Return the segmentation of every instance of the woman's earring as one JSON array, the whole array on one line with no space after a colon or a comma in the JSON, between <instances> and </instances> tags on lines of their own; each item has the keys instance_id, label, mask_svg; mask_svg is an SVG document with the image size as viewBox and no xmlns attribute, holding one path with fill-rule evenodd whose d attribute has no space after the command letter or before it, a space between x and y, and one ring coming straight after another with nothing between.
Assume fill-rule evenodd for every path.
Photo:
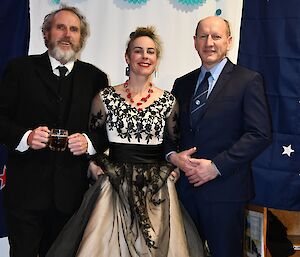
<instances>
[{"instance_id":1,"label":"woman's earring","mask_svg":"<svg viewBox=\"0 0 300 257\"><path fill-rule=\"evenodd\" d=\"M129 77L130 73L130 68L128 65L125 70L125 75Z\"/></svg>"}]
</instances>

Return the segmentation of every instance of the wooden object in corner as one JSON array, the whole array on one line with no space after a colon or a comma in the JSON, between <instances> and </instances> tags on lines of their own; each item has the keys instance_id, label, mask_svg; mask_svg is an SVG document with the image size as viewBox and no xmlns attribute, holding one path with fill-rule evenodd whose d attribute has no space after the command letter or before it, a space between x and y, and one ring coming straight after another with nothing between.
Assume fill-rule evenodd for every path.
<instances>
[{"instance_id":1,"label":"wooden object in corner","mask_svg":"<svg viewBox=\"0 0 300 257\"><path fill-rule=\"evenodd\" d=\"M268 208L284 225L287 229L287 232L288 238L292 243L296 252L293 256L294 257L300 257L300 212L298 211L293 211L281 210L272 208ZM267 257L271 256L267 255Z\"/></svg>"},{"instance_id":2,"label":"wooden object in corner","mask_svg":"<svg viewBox=\"0 0 300 257\"><path fill-rule=\"evenodd\" d=\"M272 212L283 224L287 229L287 234L288 238L293 244L296 251L294 255L290 256L293 257L300 257L300 211L293 211L281 210L272 208L268 208L260 206L252 205L249 204L247 207L246 213L249 211L253 211L258 212L263 214L263 228L262 232L263 242L263 255L261 256L268 257L272 257L267 248L266 242L267 228L268 218L267 214L268 210ZM245 256L247 256L246 254L245 252Z\"/></svg>"}]
</instances>

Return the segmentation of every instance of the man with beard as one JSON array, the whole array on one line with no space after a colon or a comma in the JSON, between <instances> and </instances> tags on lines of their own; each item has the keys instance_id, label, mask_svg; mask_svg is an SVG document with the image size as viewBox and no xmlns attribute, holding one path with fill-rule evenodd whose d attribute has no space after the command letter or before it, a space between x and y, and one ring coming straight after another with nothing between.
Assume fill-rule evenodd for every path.
<instances>
[{"instance_id":1,"label":"man with beard","mask_svg":"<svg viewBox=\"0 0 300 257\"><path fill-rule=\"evenodd\" d=\"M91 141L99 143L101 139L89 133L88 128L89 115L91 100L100 89L108 85L107 75L92 65L76 59L85 42L88 32L88 25L83 15L74 7L62 6L59 10L55 10L45 17L42 29L46 47L48 51L40 55L27 56L11 61L8 65L1 83L0 94L0 142L8 148L7 175L7 184L4 191L6 214L9 235L10 251L10 256L17 257L43 257L59 232L66 222L80 205L83 195L88 187L87 175L88 163L88 155L95 153L97 146L92 144ZM66 151L53 151L48 148L49 133L51 128L60 128L67 129L69 133ZM66 73L60 72L64 69Z\"/></svg>"}]
</instances>

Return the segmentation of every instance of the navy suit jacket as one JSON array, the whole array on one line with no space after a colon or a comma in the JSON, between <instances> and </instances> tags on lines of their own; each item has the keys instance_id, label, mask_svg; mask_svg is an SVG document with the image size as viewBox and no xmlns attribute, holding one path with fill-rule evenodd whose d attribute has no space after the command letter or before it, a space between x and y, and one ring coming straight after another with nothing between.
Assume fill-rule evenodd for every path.
<instances>
[{"instance_id":1,"label":"navy suit jacket","mask_svg":"<svg viewBox=\"0 0 300 257\"><path fill-rule=\"evenodd\" d=\"M25 132L40 126L56 127L61 116L58 106L59 97L56 89L57 77L53 74L48 54L29 56L16 59L10 62L1 81L0 101L0 142L8 148L7 173L7 183L3 193L6 207L40 210L51 207L54 203L58 209L66 213L71 213L80 205L83 195L88 187L87 175L88 161L87 155L75 156L68 150L61 152L54 152L46 148L38 150L29 149L22 153L15 150ZM89 134L88 128L90 108L92 99L100 89L108 85L107 75L91 64L76 61L72 70L73 78L73 87L68 116L64 123L70 134L78 132Z\"/></svg>"},{"instance_id":2,"label":"navy suit jacket","mask_svg":"<svg viewBox=\"0 0 300 257\"><path fill-rule=\"evenodd\" d=\"M200 68L193 71L179 78L175 81L172 93L176 96L180 107L180 141L179 146L180 150L186 150L192 147L197 147L197 151L194 155L195 158L203 158L212 160L215 164L221 174L215 179L199 187L195 187L189 183L183 172L177 184L178 193L182 201L188 201L191 192L197 199L207 201L246 201L254 196L251 169L251 161L269 145L271 141L271 124L269 111L263 85L263 80L260 74L250 70L234 64L228 60L207 100L204 110L198 118L197 124L192 127L190 117L190 102L195 89L196 83L200 72Z\"/></svg>"}]
</instances>

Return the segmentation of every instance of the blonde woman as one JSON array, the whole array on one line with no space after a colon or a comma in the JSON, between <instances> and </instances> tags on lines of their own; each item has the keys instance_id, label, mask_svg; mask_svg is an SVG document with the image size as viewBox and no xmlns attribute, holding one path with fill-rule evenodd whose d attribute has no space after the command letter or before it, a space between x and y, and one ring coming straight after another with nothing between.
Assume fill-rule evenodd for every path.
<instances>
[{"instance_id":1,"label":"blonde woman","mask_svg":"<svg viewBox=\"0 0 300 257\"><path fill-rule=\"evenodd\" d=\"M95 177L99 176L96 183L88 192L80 210L71 220L47 256L114 257L146 256L153 257L202 257L202 246L193 225L188 217L182 215L175 188L175 179L177 175L172 165L165 160L164 145L173 146L176 151L176 140L178 136L178 128L177 123L178 107L175 97L170 93L158 88L152 83L151 78L156 69L161 53L161 43L153 27L138 27L135 32L131 33L126 49L125 58L128 65L127 72L129 79L120 84L102 91L93 101L91 115L91 129L100 133L107 133L109 145L109 157L103 154L98 155L95 161L98 166L93 166L91 170Z\"/></svg>"}]
</instances>

